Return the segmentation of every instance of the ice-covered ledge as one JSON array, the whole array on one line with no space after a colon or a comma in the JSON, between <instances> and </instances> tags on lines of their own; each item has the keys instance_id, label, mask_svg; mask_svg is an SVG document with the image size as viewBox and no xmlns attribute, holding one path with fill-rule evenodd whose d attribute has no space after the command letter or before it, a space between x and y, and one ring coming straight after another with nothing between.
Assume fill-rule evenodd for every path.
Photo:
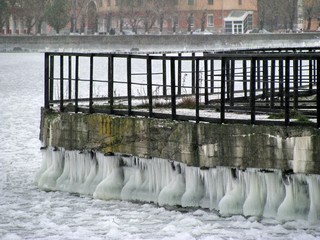
<instances>
[{"instance_id":1,"label":"ice-covered ledge","mask_svg":"<svg viewBox=\"0 0 320 240\"><path fill-rule=\"evenodd\" d=\"M320 173L320 138L318 129L306 127L253 126L241 125L223 125L172 121L146 118L120 117L103 114L73 114L42 111L42 115L40 139L46 146L61 147L67 150L76 150L91 149L98 150L104 153L111 152L125 153L142 157L155 157L173 160L195 167L210 168L219 166L234 167L241 169L251 168L268 169L293 170L294 173Z\"/></svg>"},{"instance_id":2,"label":"ice-covered ledge","mask_svg":"<svg viewBox=\"0 0 320 240\"><path fill-rule=\"evenodd\" d=\"M42 166L37 175L35 181L39 187L48 191L53 191L57 190L90 195L97 199L151 202L163 206L200 207L218 211L221 216L239 215L272 218L276 218L283 221L303 219L316 223L320 221L320 175L304 174L287 174L279 170L271 170L249 169L245 171L233 168L221 167L206 169L202 169L173 161L156 158L148 159L122 155L103 154L95 151L68 151L62 148L42 148L43 158Z\"/></svg>"}]
</instances>

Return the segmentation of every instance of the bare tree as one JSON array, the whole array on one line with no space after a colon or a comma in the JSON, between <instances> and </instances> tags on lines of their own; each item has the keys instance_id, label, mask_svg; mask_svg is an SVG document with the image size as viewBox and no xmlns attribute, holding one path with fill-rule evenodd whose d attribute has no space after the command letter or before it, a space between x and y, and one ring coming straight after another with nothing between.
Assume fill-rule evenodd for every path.
<instances>
[{"instance_id":1,"label":"bare tree","mask_svg":"<svg viewBox=\"0 0 320 240\"><path fill-rule=\"evenodd\" d=\"M176 2L172 0L119 0L118 3L119 8L118 17L120 20L120 31L121 33L124 24L128 25L132 30L136 33L139 27L143 26L146 33L148 33L155 25L157 21L159 21L160 31L161 33L163 30L163 25L165 20L172 19L174 15L176 7Z\"/></svg>"},{"instance_id":2,"label":"bare tree","mask_svg":"<svg viewBox=\"0 0 320 240\"><path fill-rule=\"evenodd\" d=\"M8 12L6 22L7 32L9 32L9 17L12 16L13 21L13 25L12 29L14 32L16 27L15 25L15 21L19 15L20 9L20 7L18 3L18 0L7 0L8 8Z\"/></svg>"},{"instance_id":3,"label":"bare tree","mask_svg":"<svg viewBox=\"0 0 320 240\"><path fill-rule=\"evenodd\" d=\"M88 5L91 0L71 0L71 13L70 24L71 22L70 32L76 32L80 31L81 32L80 33L84 32L85 27L87 18L87 9ZM78 28L80 25L80 30Z\"/></svg>"},{"instance_id":4,"label":"bare tree","mask_svg":"<svg viewBox=\"0 0 320 240\"><path fill-rule=\"evenodd\" d=\"M0 35L1 33L1 32L7 20L8 16L8 4L7 0L0 0Z\"/></svg>"},{"instance_id":5,"label":"bare tree","mask_svg":"<svg viewBox=\"0 0 320 240\"><path fill-rule=\"evenodd\" d=\"M174 19L177 9L177 2L173 0L153 0L153 7L156 11L157 17L159 20L159 25L161 34L163 31L164 20L165 21L172 21L172 19Z\"/></svg>"},{"instance_id":6,"label":"bare tree","mask_svg":"<svg viewBox=\"0 0 320 240\"><path fill-rule=\"evenodd\" d=\"M267 29L271 31L279 29L294 29L295 25L297 22L298 0L257 0L258 16L259 25L259 29Z\"/></svg>"},{"instance_id":7,"label":"bare tree","mask_svg":"<svg viewBox=\"0 0 320 240\"><path fill-rule=\"evenodd\" d=\"M319 12L320 10L320 1L318 0L304 0L304 17L307 21L307 30L311 30L311 27L312 19L317 18L319 18L320 14Z\"/></svg>"},{"instance_id":8,"label":"bare tree","mask_svg":"<svg viewBox=\"0 0 320 240\"><path fill-rule=\"evenodd\" d=\"M122 11L121 13L126 22L131 28L133 32L137 33L139 27L143 22L144 20L142 11L143 7L143 3L142 0L123 0L121 5Z\"/></svg>"},{"instance_id":9,"label":"bare tree","mask_svg":"<svg viewBox=\"0 0 320 240\"><path fill-rule=\"evenodd\" d=\"M156 21L158 16L157 13L158 9L156 8L156 4L157 0L147 0L144 2L143 11L143 20L145 33L149 33L150 30L154 25ZM161 2L160 0L159 2Z\"/></svg>"},{"instance_id":10,"label":"bare tree","mask_svg":"<svg viewBox=\"0 0 320 240\"><path fill-rule=\"evenodd\" d=\"M53 0L46 12L46 18L49 25L54 28L58 35L60 31L60 30L64 28L69 21L70 17L70 7L69 2L68 2L64 0Z\"/></svg>"},{"instance_id":11,"label":"bare tree","mask_svg":"<svg viewBox=\"0 0 320 240\"><path fill-rule=\"evenodd\" d=\"M298 0L287 0L286 6L287 4L288 8L288 25L289 29L294 30L295 26L296 25L298 16L297 17L298 9Z\"/></svg>"},{"instance_id":12,"label":"bare tree","mask_svg":"<svg viewBox=\"0 0 320 240\"><path fill-rule=\"evenodd\" d=\"M44 18L46 10L47 10L49 4L49 0L18 0L19 6L21 10L20 11L20 18L24 20L26 28L27 28L27 34L30 34L33 27L36 26L36 33L41 33L41 24Z\"/></svg>"},{"instance_id":13,"label":"bare tree","mask_svg":"<svg viewBox=\"0 0 320 240\"><path fill-rule=\"evenodd\" d=\"M270 13L272 12L273 8L274 5L276 1L274 0L267 0L269 1L263 0L257 0L258 16L258 20L259 30L265 29L267 26L269 22Z\"/></svg>"}]
</instances>

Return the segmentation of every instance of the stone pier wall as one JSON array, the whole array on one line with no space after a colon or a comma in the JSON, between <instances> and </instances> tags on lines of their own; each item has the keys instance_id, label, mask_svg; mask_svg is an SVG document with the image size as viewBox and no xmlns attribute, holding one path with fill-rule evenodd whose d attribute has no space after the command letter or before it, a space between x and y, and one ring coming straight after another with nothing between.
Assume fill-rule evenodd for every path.
<instances>
[{"instance_id":1,"label":"stone pier wall","mask_svg":"<svg viewBox=\"0 0 320 240\"><path fill-rule=\"evenodd\" d=\"M231 35L224 34L216 35L139 35L125 36L121 35L111 36L101 35L97 36L93 35L75 36L70 35L44 36L0 36L0 52L16 50L29 51L80 51L80 50L93 52L112 51L130 51L133 49L143 51L194 51L217 50L239 49L285 47L319 47L320 43L319 39L320 33L315 33L293 34L253 34Z\"/></svg>"},{"instance_id":2,"label":"stone pier wall","mask_svg":"<svg viewBox=\"0 0 320 240\"><path fill-rule=\"evenodd\" d=\"M224 125L201 123L182 122L145 118L121 117L102 114L85 114L55 113L43 109L42 113L40 138L45 146L62 147L68 150L94 149L103 152L114 152L144 157L157 157L182 162L192 166L207 168L219 166L237 167L242 169L251 168L292 170L296 173L311 173L320 174L320 135L317 129L305 127L252 126L244 125Z\"/></svg>"}]
</instances>

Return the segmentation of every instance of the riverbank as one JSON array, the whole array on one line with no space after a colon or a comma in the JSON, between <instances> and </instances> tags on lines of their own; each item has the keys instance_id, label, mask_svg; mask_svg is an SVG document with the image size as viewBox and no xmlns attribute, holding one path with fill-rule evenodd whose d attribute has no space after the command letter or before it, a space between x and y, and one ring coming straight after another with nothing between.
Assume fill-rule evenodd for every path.
<instances>
[{"instance_id":1,"label":"riverbank","mask_svg":"<svg viewBox=\"0 0 320 240\"><path fill-rule=\"evenodd\" d=\"M255 34L233 35L134 35L126 36L118 35L114 36L100 35L72 35L50 36L0 36L0 52L31 52L58 51L71 52L75 51L94 52L108 52L112 51L127 52L147 51L151 52L162 51L170 52L183 51L216 51L220 50L260 48L294 47L315 47L320 46L320 33L305 33L301 34Z\"/></svg>"}]
</instances>

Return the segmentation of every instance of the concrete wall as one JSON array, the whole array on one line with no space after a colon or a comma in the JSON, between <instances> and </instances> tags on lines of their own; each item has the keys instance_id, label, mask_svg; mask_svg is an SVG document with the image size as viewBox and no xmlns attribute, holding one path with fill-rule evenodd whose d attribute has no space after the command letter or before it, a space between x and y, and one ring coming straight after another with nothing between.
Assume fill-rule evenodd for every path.
<instances>
[{"instance_id":1,"label":"concrete wall","mask_svg":"<svg viewBox=\"0 0 320 240\"><path fill-rule=\"evenodd\" d=\"M314 47L320 46L320 33L310 33L306 34L256 34L234 35L144 35L122 36L96 36L92 35L80 36L0 36L0 51L11 51L15 48L19 48L30 51L77 51L81 50L88 51L129 51L133 48L137 48L141 51L180 51L203 50L214 50L237 49L241 49L263 47L303 47L307 46Z\"/></svg>"},{"instance_id":2,"label":"concrete wall","mask_svg":"<svg viewBox=\"0 0 320 240\"><path fill-rule=\"evenodd\" d=\"M227 166L231 167L248 168L277 169L287 170L292 169L297 173L320 173L320 135L317 129L302 127L253 126L241 125L224 125L195 123L143 118L121 117L98 114L80 114L54 113L43 110L42 115L40 139L46 145L66 148L68 150L94 149L104 152L115 152L146 157L157 157L182 162L192 166L203 167Z\"/></svg>"}]
</instances>

